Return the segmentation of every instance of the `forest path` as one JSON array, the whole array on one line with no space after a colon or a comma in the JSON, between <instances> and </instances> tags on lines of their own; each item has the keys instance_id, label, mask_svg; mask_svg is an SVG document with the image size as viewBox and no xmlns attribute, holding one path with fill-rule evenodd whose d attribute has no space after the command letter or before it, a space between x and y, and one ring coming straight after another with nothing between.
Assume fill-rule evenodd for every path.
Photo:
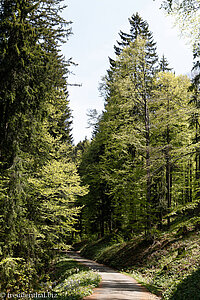
<instances>
[{"instance_id":1,"label":"forest path","mask_svg":"<svg viewBox=\"0 0 200 300\"><path fill-rule=\"evenodd\" d=\"M150 293L143 287L139 284L132 278L126 275L120 273L104 265L97 263L94 261L86 259L80 256L76 252L70 251L66 253L71 257L71 258L84 265L96 271L101 275L102 279L99 287L95 289L93 294L84 298L84 300L98 300L96 299L104 300L108 299L113 300L121 300L119 299L128 300L159 300L160 298Z\"/></svg>"}]
</instances>

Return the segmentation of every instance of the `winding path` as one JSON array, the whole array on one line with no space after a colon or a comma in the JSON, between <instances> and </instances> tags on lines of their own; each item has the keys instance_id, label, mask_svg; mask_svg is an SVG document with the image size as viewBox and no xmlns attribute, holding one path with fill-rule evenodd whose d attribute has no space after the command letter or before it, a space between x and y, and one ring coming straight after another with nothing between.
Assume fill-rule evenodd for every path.
<instances>
[{"instance_id":1,"label":"winding path","mask_svg":"<svg viewBox=\"0 0 200 300\"><path fill-rule=\"evenodd\" d=\"M89 296L84 298L84 300L108 300L106 299L115 300L159 300L160 298L150 293L143 287L139 284L132 278L126 275L120 273L104 265L97 263L94 261L86 259L80 256L75 252L66 252L70 257L75 260L98 272L102 276L102 280L99 287L95 289L93 294Z\"/></svg>"}]
</instances>

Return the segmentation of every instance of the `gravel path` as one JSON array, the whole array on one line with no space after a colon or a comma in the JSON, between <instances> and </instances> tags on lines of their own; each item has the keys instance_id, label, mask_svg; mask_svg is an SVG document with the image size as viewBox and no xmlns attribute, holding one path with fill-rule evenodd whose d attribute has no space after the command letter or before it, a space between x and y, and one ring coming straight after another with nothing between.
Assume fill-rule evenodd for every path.
<instances>
[{"instance_id":1,"label":"gravel path","mask_svg":"<svg viewBox=\"0 0 200 300\"><path fill-rule=\"evenodd\" d=\"M121 300L119 299L128 300L159 300L160 298L150 293L143 287L139 284L132 278L126 275L120 273L108 267L91 260L89 260L79 256L76 252L68 252L67 254L73 259L84 265L96 271L101 275L102 279L99 287L95 289L92 295L84 298L84 300L97 300L95 299L104 300L108 299L115 300Z\"/></svg>"}]
</instances>

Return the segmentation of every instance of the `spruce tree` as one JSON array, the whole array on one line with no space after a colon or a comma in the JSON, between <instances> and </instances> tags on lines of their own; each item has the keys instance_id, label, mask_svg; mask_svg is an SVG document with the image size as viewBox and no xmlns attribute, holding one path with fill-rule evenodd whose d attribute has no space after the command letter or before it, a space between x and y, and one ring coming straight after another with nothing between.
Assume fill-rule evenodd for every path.
<instances>
[{"instance_id":1,"label":"spruce tree","mask_svg":"<svg viewBox=\"0 0 200 300\"><path fill-rule=\"evenodd\" d=\"M120 33L121 41L115 49L117 56L116 61L110 59L111 66L107 73L101 87L102 94L105 96L105 111L99 123L98 129L95 133L89 152L89 160L92 158L91 149L96 149L95 161L90 163L84 154L83 158L87 170L85 175L83 168L83 173L87 183L91 186L89 194L87 196L85 211L87 216L86 208L92 207L92 203L95 201L94 206L101 201L104 218L103 223L106 219L107 224L113 224L109 228L121 230L137 221L135 215L141 214L141 218L147 222L146 215L150 216L151 212L148 215L136 200L136 203L130 199L137 199L137 196L133 197L130 193L141 194L134 184L134 178L145 176L146 194L143 200L150 209L151 203L150 153L149 152L150 136L149 115L148 102L151 97L151 93L153 77L157 69L157 60L156 47L151 33L146 22L137 14L132 16L129 21L131 26L130 34ZM145 150L142 154L146 161L146 176L142 170L140 176L137 172L132 175L129 172L129 167L133 169L136 161L141 165L141 154L137 155L137 140L134 135L135 131L133 123L140 121L144 126L143 128L145 144L141 146ZM93 219L96 220L97 209L93 209L93 213ZM96 175L92 177L92 185L89 179L92 173ZM106 213L103 209L105 202L107 206ZM95 198L93 195L93 187L95 186ZM126 133L130 129L130 136ZM150 227L150 219L147 226ZM92 213L89 208L88 214ZM125 129L126 124L129 129ZM136 214L136 210L141 211Z\"/></svg>"},{"instance_id":2,"label":"spruce tree","mask_svg":"<svg viewBox=\"0 0 200 300\"><path fill-rule=\"evenodd\" d=\"M195 178L196 178L195 182L196 198L200 197L199 196L199 190L198 190L200 175L200 153L199 144L198 146L200 139L200 128L199 124L200 110L199 112L200 106L200 70L199 59L200 53L199 48L199 44L195 46L193 53L194 59L195 61L193 69L193 73L192 84L190 88L192 92L192 97L190 101L190 104L192 104L194 108L190 116L190 123L191 129L192 127L194 131L193 142L194 146L196 143L195 164Z\"/></svg>"},{"instance_id":3,"label":"spruce tree","mask_svg":"<svg viewBox=\"0 0 200 300\"><path fill-rule=\"evenodd\" d=\"M129 45L135 41L139 36L145 40L146 42L145 48L146 50L145 61L150 65L152 65L152 70L150 71L153 71L153 67L157 62L158 59L156 51L156 44L153 39L153 35L151 31L149 30L149 26L147 22L143 20L141 16L137 13L136 13L129 18L130 28L130 33L125 33L121 31L120 31L119 35L121 40L117 42L119 44L116 46L114 46L115 52L116 55L120 55L122 52L123 48ZM114 64L114 60L110 60L112 65Z\"/></svg>"},{"instance_id":4,"label":"spruce tree","mask_svg":"<svg viewBox=\"0 0 200 300\"><path fill-rule=\"evenodd\" d=\"M152 33L150 32L148 23L141 18L137 12L136 14L129 19L130 27L130 33L125 33L121 31L119 35L120 35L121 40L118 44L118 47L114 46L116 55L120 55L125 47L129 47L133 46L138 39L142 39L144 42L144 56L138 64L139 68L138 73L143 71L145 89L142 88L144 92L143 95L144 105L144 109L143 113L145 125L146 151L147 177L147 202L150 208L151 198L151 187L150 164L150 156L149 152L150 138L150 127L148 101L151 97L152 84L152 80L158 68L158 57L156 51L156 43L154 42ZM114 71L115 65L113 60L110 60L111 64L111 71L116 72ZM137 79L137 75L135 78L138 82L138 89L143 83L143 78L142 81ZM151 227L150 220L148 227ZM133 61L134 59L134 53L133 55ZM137 104L136 106L136 112L137 110ZM149 216L151 214L149 211Z\"/></svg>"},{"instance_id":5,"label":"spruce tree","mask_svg":"<svg viewBox=\"0 0 200 300\"><path fill-rule=\"evenodd\" d=\"M172 68L169 68L169 64L165 56L163 55L159 62L159 71L162 72L167 72L172 71Z\"/></svg>"},{"instance_id":6,"label":"spruce tree","mask_svg":"<svg viewBox=\"0 0 200 300\"><path fill-rule=\"evenodd\" d=\"M12 269L9 264L18 266L18 262L24 260L30 263L42 273L44 264L47 266L55 244L67 243L67 238L73 230L73 226L78 210L74 204L76 196L86 193L80 186L80 180L76 173L76 167L72 159L71 132L71 113L69 107L67 86L68 64L60 52L59 47L70 33L69 22L65 21L60 15L64 7L61 0L54 1L50 0L33 1L27 0L0 0L0 7L0 147L0 190L1 256L2 262L0 266L1 279L8 268L10 273L9 279L2 288L8 289L13 292L18 291L17 286L19 282L11 282L11 278L15 278L14 271L18 272L20 268ZM24 283L26 288L34 282ZM27 274L27 281L31 278Z\"/></svg>"}]
</instances>

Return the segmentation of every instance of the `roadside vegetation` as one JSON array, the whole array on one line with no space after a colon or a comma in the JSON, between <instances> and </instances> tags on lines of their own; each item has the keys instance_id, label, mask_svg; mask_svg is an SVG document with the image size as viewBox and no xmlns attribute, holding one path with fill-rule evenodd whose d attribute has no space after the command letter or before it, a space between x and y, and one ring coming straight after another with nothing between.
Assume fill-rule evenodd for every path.
<instances>
[{"instance_id":1,"label":"roadside vegetation","mask_svg":"<svg viewBox=\"0 0 200 300\"><path fill-rule=\"evenodd\" d=\"M200 255L200 235L191 222L187 227L179 224L172 226L171 230L166 232L157 232L151 239L147 238L143 235L138 236L129 241L124 241L120 234L108 235L101 239L83 244L75 244L74 247L76 249L80 248L82 255L100 262L126 273L134 278L153 293L166 300L196 300L200 299L200 271L199 267Z\"/></svg>"},{"instance_id":2,"label":"roadside vegetation","mask_svg":"<svg viewBox=\"0 0 200 300\"><path fill-rule=\"evenodd\" d=\"M91 294L93 289L99 285L101 278L99 274L82 265L78 264L77 262L70 258L65 254L63 254L56 259L52 264L51 270L48 277L46 282L41 284L40 289L40 294L45 293L50 296L55 295L56 299L74 299L72 300L80 299Z\"/></svg>"},{"instance_id":3,"label":"roadside vegetation","mask_svg":"<svg viewBox=\"0 0 200 300\"><path fill-rule=\"evenodd\" d=\"M77 226L81 239L88 239L85 246L79 247L82 255L113 267L134 277L153 292L159 295L166 300L200 300L200 287L199 280L200 240L199 236L200 222L200 70L199 59L200 55L199 38L199 0L177 1L170 0L163 3L163 8L185 22L182 28L184 32L192 18L198 37L194 34L193 52L194 62L191 78L185 75L176 75L167 58L158 56L156 43L148 23L137 13L129 18L130 32L120 31L118 43L114 46L115 57L109 59L110 66L99 88L105 104L103 113L97 115L96 110L91 111L90 118L93 125L93 135L91 141L80 142L76 147L82 154L78 171L83 185L88 186L88 192L78 201L82 208Z\"/></svg>"},{"instance_id":4,"label":"roadside vegetation","mask_svg":"<svg viewBox=\"0 0 200 300\"><path fill-rule=\"evenodd\" d=\"M100 92L104 100L104 109L99 115L95 109L89 112L89 124L93 126L92 138L74 145L72 133L72 111L70 107L69 81L70 67L75 65L72 59L62 56L61 47L71 35L71 21L64 18L64 11L67 6L67 0L0 0L0 225L0 291L5 299L10 299L11 295L41 292L51 292L63 299L80 299L89 294L100 281L99 275L77 264L57 251L70 249L72 243L79 234L81 240L85 237L92 242L83 247L82 254L128 273L162 295L163 299L200 300L199 269L200 187L200 65L199 0L184 0L180 1L166 0L162 5L168 12L175 13L184 23L183 30L191 24L194 33L193 51L194 63L192 79L185 75L177 75L165 56L159 57L156 44L148 23L136 12L129 18L130 32L120 31L113 58L109 58L109 67L100 84Z\"/></svg>"}]
</instances>

